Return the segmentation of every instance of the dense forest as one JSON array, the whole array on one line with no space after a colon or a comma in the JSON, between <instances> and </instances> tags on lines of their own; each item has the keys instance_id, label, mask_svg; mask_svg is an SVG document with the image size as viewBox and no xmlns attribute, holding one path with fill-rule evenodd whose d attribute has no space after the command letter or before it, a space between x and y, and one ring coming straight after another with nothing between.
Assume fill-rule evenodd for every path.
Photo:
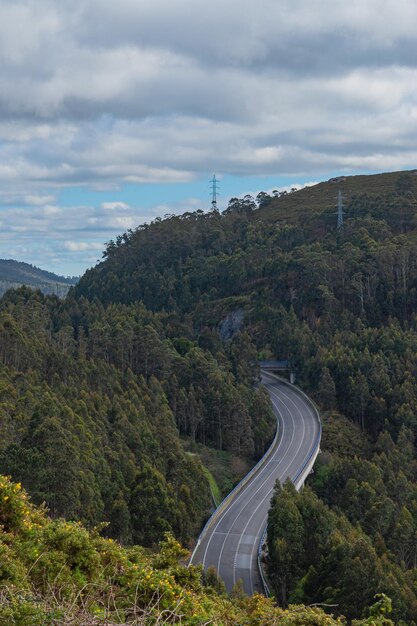
<instances>
[{"instance_id":1,"label":"dense forest","mask_svg":"<svg viewBox=\"0 0 417 626\"><path fill-rule=\"evenodd\" d=\"M111 305L105 308L100 303L69 299L65 302L22 288L9 292L0 303L0 355L1 363L0 471L22 482L39 504L45 501L52 515L81 520L91 526L104 521L110 522L108 534L118 540L149 545L161 539L165 531L172 531L183 543L195 536L211 506L209 486L197 457L183 451L178 435L251 458L261 455L273 435L274 423L265 390L252 387L257 377L256 354L247 335L241 333L223 349L218 340L214 354L193 341L186 323L171 316L152 314L141 305Z\"/></svg>"},{"instance_id":2,"label":"dense forest","mask_svg":"<svg viewBox=\"0 0 417 626\"><path fill-rule=\"evenodd\" d=\"M333 205L320 204L319 192L313 188L281 196L262 193L255 198L232 199L224 213L194 213L170 217L136 229L109 243L103 263L86 273L74 291L74 296L124 303L143 301L149 309L191 317L197 339L204 342L213 330L219 330L226 315L242 311L245 329L261 356L290 359L300 383L315 399L328 419L343 420L346 415L351 428L359 428L361 444L352 451L348 435L343 447L334 443L340 436L340 428L329 429L323 446L332 452L323 455L311 485L317 499L307 504L327 521L328 532L314 539L301 513L305 536L298 545L315 545L312 556L306 549L304 562L292 553L276 555L275 548L283 527L270 523L270 573L278 599L285 605L294 600L327 602L340 605L349 617L359 617L375 593L382 590L393 596L398 616L411 622L417 614L416 576L417 514L416 450L413 442L417 433L417 323L416 174L400 173L383 177L366 177L366 193L358 180L345 179L322 186L323 202L333 193ZM344 227L336 229L336 199L339 186L345 195ZM282 559L293 561L294 568L283 589L278 583ZM286 487L280 498L287 497L301 510L308 491L298 496ZM363 569L358 568L356 586L352 582L359 545L364 552ZM314 210L308 211L309 193L314 198ZM366 567L380 573L367 576ZM338 535L344 537L342 546L337 543ZM361 585L365 575L369 585Z\"/></svg>"},{"instance_id":3,"label":"dense forest","mask_svg":"<svg viewBox=\"0 0 417 626\"><path fill-rule=\"evenodd\" d=\"M202 576L201 567L185 567L182 562L188 553L168 532L155 551L151 552L139 546L124 548L115 541L101 537L98 529L89 532L80 523L48 518L43 510L33 506L19 483L0 476L0 626L90 626L126 624L133 626L152 626L166 624L233 626L240 624L250 626L344 626L344 619L328 615L319 607L292 606L288 609L277 608L274 602L259 595L245 597L237 586L230 599L224 592L221 584L211 571ZM391 602L386 596L380 595L368 610L366 619L354 622L354 626L395 626L390 618Z\"/></svg>"},{"instance_id":4,"label":"dense forest","mask_svg":"<svg viewBox=\"0 0 417 626\"><path fill-rule=\"evenodd\" d=\"M276 597L284 609L292 603L323 603L334 614L365 620L376 594L383 593L393 599L393 619L412 625L417 616L417 382L417 176L413 172L367 177L347 177L288 194L264 193L232 199L225 211L197 212L161 219L128 232L108 243L102 262L86 273L63 302L25 289L10 292L0 301L1 395L0 471L23 483L37 503L46 502L52 516L81 520L90 527L104 521L111 523L103 532L124 543L152 546L169 530L185 544L195 536L210 508L209 486L199 458L184 451L182 441L195 442L253 460L261 455L273 435L274 421L265 392L258 385L257 357L289 358L300 384L320 405L324 423L323 452L307 488L298 495L290 485L277 486L270 514L267 569ZM344 193L344 226L336 229L336 200L339 187Z\"/></svg>"}]
</instances>

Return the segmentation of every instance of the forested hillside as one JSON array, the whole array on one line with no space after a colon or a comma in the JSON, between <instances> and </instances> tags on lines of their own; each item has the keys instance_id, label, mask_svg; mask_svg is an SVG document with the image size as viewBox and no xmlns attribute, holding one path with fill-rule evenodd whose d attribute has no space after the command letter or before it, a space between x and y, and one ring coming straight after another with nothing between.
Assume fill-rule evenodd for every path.
<instances>
[{"instance_id":1,"label":"forested hillside","mask_svg":"<svg viewBox=\"0 0 417 626\"><path fill-rule=\"evenodd\" d=\"M253 462L263 453L275 430L267 394L258 385L257 357L289 358L303 387L316 399L324 415L324 448L309 488L297 495L290 486L277 487L270 518L267 567L276 597L285 608L290 602L323 603L331 613L364 620L377 592L392 597L395 619L414 625L417 612L417 483L415 438L417 434L417 262L416 177L414 172L332 181L298 192L231 199L227 211L171 216L128 232L108 244L103 262L87 272L65 301L23 288L7 293L0 302L0 472L24 484L36 503L45 502L52 517L80 520L90 528L105 521L104 534L128 545L154 546L168 530L186 545L195 538L212 505L207 474L195 452L204 446ZM339 187L344 190L344 228L336 230L336 200ZM321 615L312 624L330 623Z\"/></svg>"},{"instance_id":2,"label":"forested hillside","mask_svg":"<svg viewBox=\"0 0 417 626\"><path fill-rule=\"evenodd\" d=\"M108 244L103 262L86 274L72 293L75 298L99 299L105 306L115 301L127 305L141 300L150 310L189 319L198 344L211 348L228 314L243 315L243 329L263 357L289 358L297 373L299 383L314 397L324 412L327 454L323 455L310 492L297 496L288 488L275 496L277 501L285 497L300 533L294 549L306 551L302 560L285 537L287 525L271 524L269 573L282 603L296 600L335 603L350 617L360 617L377 590L393 595L397 616L411 625L417 613L416 575L417 487L415 437L417 433L417 245L417 178L414 171L369 177L348 177L289 194L260 194L255 198L231 199L226 212L194 213L168 217L124 234ZM336 202L339 187L344 193L344 227L336 229ZM302 511L310 509L321 522L317 534ZM283 589L280 578L284 562L290 570ZM352 437L360 443L353 447Z\"/></svg>"},{"instance_id":3,"label":"forested hillside","mask_svg":"<svg viewBox=\"0 0 417 626\"><path fill-rule=\"evenodd\" d=\"M0 259L0 297L8 290L12 288L17 288L23 285L29 286L33 289L40 289L43 293L65 297L71 285L76 284L78 278L69 278L52 273L38 268L26 263L8 259Z\"/></svg>"},{"instance_id":4,"label":"forested hillside","mask_svg":"<svg viewBox=\"0 0 417 626\"><path fill-rule=\"evenodd\" d=\"M127 549L108 539L102 538L97 530L89 532L79 523L49 519L44 511L33 506L20 485L0 476L0 626L7 626L91 626L125 624L133 626L144 626L168 624L228 626L239 624L250 626L342 626L346 621L325 614L320 607L294 606L287 610L276 607L273 602L261 596L244 597L237 588L230 598L226 597L222 586L211 571L202 577L201 569L194 567L187 568L180 562L188 553L167 533L157 550L152 553L138 546ZM387 597L378 597L371 608L367 610L367 617L353 626L395 626L389 618L391 605Z\"/></svg>"},{"instance_id":5,"label":"forested hillside","mask_svg":"<svg viewBox=\"0 0 417 626\"><path fill-rule=\"evenodd\" d=\"M64 302L24 288L9 292L0 302L1 413L0 418L0 472L10 474L24 485L38 503L45 501L52 515L81 520L91 526L107 520L109 535L125 543L154 544L169 530L185 543L195 536L211 507L209 486L197 457L183 452L178 432L189 438L250 459L260 456L273 435L274 423L265 392L252 386L257 374L253 349L247 336L240 335L224 348L218 339L212 352L197 345L186 322L173 316L149 313L142 304L126 306L115 304L105 308L98 302L68 299Z\"/></svg>"},{"instance_id":6,"label":"forested hillside","mask_svg":"<svg viewBox=\"0 0 417 626\"><path fill-rule=\"evenodd\" d=\"M216 211L187 213L143 225L118 237L116 241L110 241L104 253L105 261L85 273L75 289L75 294L110 302L130 303L140 300L151 310L192 311L199 307L202 316L208 301L218 317L220 311L213 306L218 299L237 298L223 304L230 309L239 302L276 308L277 304L294 307L299 316L311 322L308 315L323 316L335 300L341 310L360 315L366 311L368 321L377 322L371 315L370 309L376 298L381 303L388 298L380 313L384 316L403 314L397 303L389 308L394 297L400 297L408 286L401 272L404 257L413 241L411 234L415 228L415 211L417 188L417 177L414 173L387 175L392 191L379 197L376 193L379 184L384 188L384 175L372 177L354 177L356 193L349 191L345 194L345 226L343 236L336 236L336 203L338 189L348 185L349 177L339 184L331 182L277 197L262 193L255 199L248 195L242 199L232 198L223 215ZM405 273L413 260L406 255ZM362 188L356 178L365 180ZM389 243L387 254L381 253ZM368 181L376 178L372 187ZM374 273L380 267L381 275Z\"/></svg>"}]
</instances>

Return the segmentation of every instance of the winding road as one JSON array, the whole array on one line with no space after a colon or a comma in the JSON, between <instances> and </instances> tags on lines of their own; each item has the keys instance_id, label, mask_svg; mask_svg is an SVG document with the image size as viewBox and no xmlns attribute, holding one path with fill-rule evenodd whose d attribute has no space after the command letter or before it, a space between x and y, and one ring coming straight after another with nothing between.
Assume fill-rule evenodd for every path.
<instances>
[{"instance_id":1,"label":"winding road","mask_svg":"<svg viewBox=\"0 0 417 626\"><path fill-rule=\"evenodd\" d=\"M321 425L317 411L307 396L297 388L268 372L262 371L262 381L269 393L277 419L278 426L275 438L268 451L257 465L226 498L211 517L202 532L191 558L190 563L196 564L201 563L205 569L213 565L229 591L238 579L242 579L244 591L250 595L256 592L264 593L265 589L258 566L258 549L266 527L268 511L276 478L283 482L289 477L299 490L312 467L319 450L321 435Z\"/></svg>"}]
</instances>

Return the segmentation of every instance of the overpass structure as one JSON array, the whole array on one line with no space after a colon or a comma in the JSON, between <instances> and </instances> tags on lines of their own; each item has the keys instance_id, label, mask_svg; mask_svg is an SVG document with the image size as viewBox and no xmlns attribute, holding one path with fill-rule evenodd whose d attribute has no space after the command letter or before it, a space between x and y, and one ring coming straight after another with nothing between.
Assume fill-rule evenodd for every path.
<instances>
[{"instance_id":1,"label":"overpass structure","mask_svg":"<svg viewBox=\"0 0 417 626\"><path fill-rule=\"evenodd\" d=\"M294 482L295 488L300 489L311 470L320 448L321 426L319 415L313 402L300 390L290 383L263 369L262 374L262 382L268 391L277 420L277 428L275 437L268 451L251 471L224 500L209 519L200 536L189 563L197 564L201 563L205 569L212 565L230 592L237 580L242 579L244 591L248 594L258 592L268 594L268 589L259 566L261 545L264 539L271 496L277 478L283 483L288 478Z\"/></svg>"},{"instance_id":2,"label":"overpass structure","mask_svg":"<svg viewBox=\"0 0 417 626\"><path fill-rule=\"evenodd\" d=\"M261 370L270 371L280 371L291 370L291 363L287 360L265 360L263 361L259 361L259 363Z\"/></svg>"}]
</instances>

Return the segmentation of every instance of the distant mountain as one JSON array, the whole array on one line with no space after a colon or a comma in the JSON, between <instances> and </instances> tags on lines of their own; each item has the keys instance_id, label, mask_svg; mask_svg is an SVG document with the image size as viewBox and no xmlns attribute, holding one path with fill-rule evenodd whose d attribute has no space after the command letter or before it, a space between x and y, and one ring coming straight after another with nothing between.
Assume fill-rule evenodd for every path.
<instances>
[{"instance_id":1,"label":"distant mountain","mask_svg":"<svg viewBox=\"0 0 417 626\"><path fill-rule=\"evenodd\" d=\"M46 294L54 294L60 297L65 297L71 286L77 284L78 277L64 277L41 269L26 263L17 261L10 259L0 259L0 297L9 289L25 285L35 289L39 289Z\"/></svg>"}]
</instances>

